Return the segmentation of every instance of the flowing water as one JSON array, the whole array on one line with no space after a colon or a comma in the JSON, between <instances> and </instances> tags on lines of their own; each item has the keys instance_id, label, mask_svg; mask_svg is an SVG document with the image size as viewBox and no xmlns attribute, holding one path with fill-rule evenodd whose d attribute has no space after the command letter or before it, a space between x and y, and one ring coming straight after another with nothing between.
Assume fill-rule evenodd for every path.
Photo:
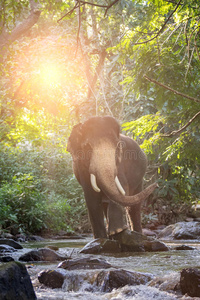
<instances>
[{"instance_id":1,"label":"flowing water","mask_svg":"<svg viewBox=\"0 0 200 300\"><path fill-rule=\"evenodd\" d=\"M103 293L93 286L91 282L87 279L93 276L96 271L94 270L83 270L69 271L71 279L70 282L66 279L63 285L62 289L51 289L41 285L38 281L37 276L40 271L46 269L56 269L58 263L36 263L32 264L27 264L28 271L31 277L38 300L66 300L71 299L90 300L106 300L110 299L114 300L121 299L146 300L156 299L156 300L191 299L200 299L200 298L194 298L178 296L164 290L160 291L155 287L145 285L135 286L128 286L115 290L110 293ZM200 245L199 241L187 241L171 242L169 241L165 243L173 249L167 252L141 253L127 253L107 255L94 255L96 257L105 259L115 267L131 271L135 271L145 273L152 274L156 277L162 278L165 277L172 281L179 279L180 275L179 271L184 268L193 267L200 267ZM69 256L73 258L90 256L92 255L80 254L79 250L88 242L92 239L86 239L82 240L47 240L40 242L27 243L22 246L25 248L15 253L15 259L18 259L20 255L34 248L41 248L48 245L60 247L58 253L62 255ZM183 244L195 247L195 250L173 250L175 246L181 245Z\"/></svg>"}]
</instances>

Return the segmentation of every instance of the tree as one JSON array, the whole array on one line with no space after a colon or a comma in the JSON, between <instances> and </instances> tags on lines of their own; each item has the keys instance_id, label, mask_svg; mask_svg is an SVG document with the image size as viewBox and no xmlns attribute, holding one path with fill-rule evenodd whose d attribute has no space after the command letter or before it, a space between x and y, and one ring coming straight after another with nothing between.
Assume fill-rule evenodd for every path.
<instances>
[{"instance_id":1,"label":"tree","mask_svg":"<svg viewBox=\"0 0 200 300\"><path fill-rule=\"evenodd\" d=\"M196 1L191 0L173 1L162 0L108 1L63 1L29 1L2 1L0 41L1 49L0 84L1 88L0 101L1 143L3 151L8 147L22 151L24 145L28 145L40 155L41 149L49 149L64 153L69 134L73 125L95 115L111 115L117 118L123 126L123 130L139 142L147 154L150 162L148 180L152 177L160 182L157 197L172 206L177 200L194 202L199 200L199 169L200 163L199 150L199 75L199 22L200 8Z\"/></svg>"},{"instance_id":2,"label":"tree","mask_svg":"<svg viewBox=\"0 0 200 300\"><path fill-rule=\"evenodd\" d=\"M29 0L30 10L30 12L27 18L23 19L19 24L12 24L14 25L10 32L10 28L10 22L9 22L12 15L13 15L13 22L15 18L23 8L23 4L19 2L12 2L7 8L7 4L5 0L3 0L2 3L2 12L0 22L1 26L0 43L0 48L2 49L1 56L2 58L5 53L9 45L11 44L19 38L24 34L25 34L31 29L33 25L37 23L40 16L41 12L39 9L39 5L40 7L39 1L31 0Z\"/></svg>"}]
</instances>

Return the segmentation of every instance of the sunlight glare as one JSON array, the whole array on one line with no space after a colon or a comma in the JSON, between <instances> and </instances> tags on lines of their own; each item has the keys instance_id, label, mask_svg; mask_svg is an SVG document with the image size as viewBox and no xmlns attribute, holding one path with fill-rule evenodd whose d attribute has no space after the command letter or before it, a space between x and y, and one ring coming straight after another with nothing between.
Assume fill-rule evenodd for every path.
<instances>
[{"instance_id":1,"label":"sunlight glare","mask_svg":"<svg viewBox=\"0 0 200 300\"><path fill-rule=\"evenodd\" d=\"M62 74L62 70L61 70L60 66L53 62L48 62L41 64L39 68L39 75L40 79L44 85L45 84L47 87L54 88L60 86L62 81L62 76L65 74Z\"/></svg>"}]
</instances>

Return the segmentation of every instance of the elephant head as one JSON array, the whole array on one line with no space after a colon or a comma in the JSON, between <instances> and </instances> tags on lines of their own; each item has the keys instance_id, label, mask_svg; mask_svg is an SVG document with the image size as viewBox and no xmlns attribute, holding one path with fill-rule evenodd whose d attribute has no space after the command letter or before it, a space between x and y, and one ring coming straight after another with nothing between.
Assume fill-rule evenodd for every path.
<instances>
[{"instance_id":1,"label":"elephant head","mask_svg":"<svg viewBox=\"0 0 200 300\"><path fill-rule=\"evenodd\" d=\"M118 178L118 166L123 160L123 151L122 147L123 145L120 141L120 127L118 123L114 118L108 116L106 117L94 117L89 119L85 123L74 126L69 138L67 150L71 153L74 162L74 166L76 170L78 169L85 174L87 170L92 188L98 193L102 192L111 200L123 206L129 206L137 204L141 202L151 194L158 185L155 183L151 185L141 192L133 196L129 196L125 195L125 191Z\"/></svg>"}]
</instances>

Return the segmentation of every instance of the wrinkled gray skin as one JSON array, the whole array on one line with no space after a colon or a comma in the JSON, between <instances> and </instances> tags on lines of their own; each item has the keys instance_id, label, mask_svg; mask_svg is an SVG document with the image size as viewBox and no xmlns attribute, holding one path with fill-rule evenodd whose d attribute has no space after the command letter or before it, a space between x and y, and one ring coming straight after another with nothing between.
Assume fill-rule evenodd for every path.
<instances>
[{"instance_id":1,"label":"wrinkled gray skin","mask_svg":"<svg viewBox=\"0 0 200 300\"><path fill-rule=\"evenodd\" d=\"M120 134L120 127L117 121L111 117L94 117L81 124L75 125L69 138L67 150L71 153L73 160L73 167L76 178L81 185L83 189L94 236L96 238L104 238L122 231L127 228L124 207L128 207L128 214L132 229L138 232L142 232L141 221L141 202L153 192L157 185L153 184L142 191L142 184L147 165L147 161L146 156L137 143L128 137ZM91 174L95 175L96 181L95 186L91 181ZM116 184L115 179L117 175L121 188ZM105 215L107 222L107 231L104 222Z\"/></svg>"}]
</instances>

